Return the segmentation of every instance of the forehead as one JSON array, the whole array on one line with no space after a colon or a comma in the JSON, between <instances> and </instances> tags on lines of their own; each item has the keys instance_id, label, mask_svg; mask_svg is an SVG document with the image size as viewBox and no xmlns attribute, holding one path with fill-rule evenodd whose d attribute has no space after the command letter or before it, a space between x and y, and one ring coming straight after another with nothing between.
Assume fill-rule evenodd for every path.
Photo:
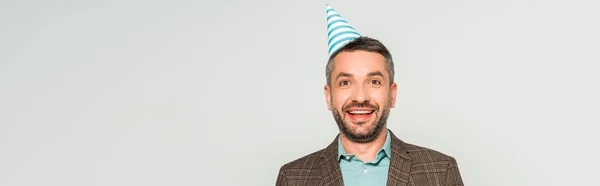
<instances>
[{"instance_id":1,"label":"forehead","mask_svg":"<svg viewBox=\"0 0 600 186\"><path fill-rule=\"evenodd\" d=\"M341 52L335 57L333 61L334 65L333 66L332 75L334 76L342 72L352 74L356 76L362 76L375 71L379 71L387 76L387 71L385 65L385 57L379 53L359 50L355 51L345 51Z\"/></svg>"}]
</instances>

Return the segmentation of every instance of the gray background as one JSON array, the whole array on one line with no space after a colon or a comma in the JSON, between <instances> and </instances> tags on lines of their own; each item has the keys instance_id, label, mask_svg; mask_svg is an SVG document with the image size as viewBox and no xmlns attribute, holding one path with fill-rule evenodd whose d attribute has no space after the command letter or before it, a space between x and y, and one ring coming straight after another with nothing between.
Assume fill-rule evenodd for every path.
<instances>
[{"instance_id":1,"label":"gray background","mask_svg":"<svg viewBox=\"0 0 600 186\"><path fill-rule=\"evenodd\" d=\"M327 55L325 4L329 3L362 34L380 39L389 47L395 58L399 88L397 106L391 113L388 126L405 141L439 150L457 158L466 185L587 185L597 182L599 160L597 127L600 109L599 67L600 31L598 1L514 0L483 1L479 0L325 1L145 1L138 0L80 1L6 0L0 2L0 186L37 185L77 186L84 185L120 186L139 185L274 185L279 167L283 164L324 147L333 140L337 130L323 96L324 72Z\"/></svg>"}]
</instances>

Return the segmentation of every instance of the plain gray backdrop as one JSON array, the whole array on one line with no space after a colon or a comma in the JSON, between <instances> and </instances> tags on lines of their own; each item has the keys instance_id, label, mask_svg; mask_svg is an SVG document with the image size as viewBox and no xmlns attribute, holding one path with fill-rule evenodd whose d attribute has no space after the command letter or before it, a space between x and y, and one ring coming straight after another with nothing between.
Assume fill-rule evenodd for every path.
<instances>
[{"instance_id":1,"label":"plain gray backdrop","mask_svg":"<svg viewBox=\"0 0 600 186\"><path fill-rule=\"evenodd\" d=\"M600 107L599 69L600 31L598 1L556 0L472 0L270 1L266 0L244 1L144 1L138 0L84 1L0 0L0 186L78 186L247 185L255 186L274 185L280 165L325 147L334 139L338 129L326 106L323 90L327 52L325 4L329 4L362 34L381 40L394 54L399 91L396 109L392 109L388 126L404 141L438 150L457 158L465 185L480 186L528 185L589 185L596 182L600 159L598 130Z\"/></svg>"}]
</instances>

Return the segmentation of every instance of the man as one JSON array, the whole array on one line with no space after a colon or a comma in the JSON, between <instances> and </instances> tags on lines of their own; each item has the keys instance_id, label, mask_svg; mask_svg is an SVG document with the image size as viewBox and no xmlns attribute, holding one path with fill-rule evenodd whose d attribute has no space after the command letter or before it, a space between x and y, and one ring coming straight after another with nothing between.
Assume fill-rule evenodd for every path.
<instances>
[{"instance_id":1,"label":"man","mask_svg":"<svg viewBox=\"0 0 600 186\"><path fill-rule=\"evenodd\" d=\"M332 113L340 132L329 146L281 166L276 182L276 186L306 186L310 185L363 186L394 186L398 185L417 186L426 185L438 186L463 185L456 160L452 157L431 149L403 142L388 129L386 123L391 108L395 106L397 86L394 80L394 66L391 54L382 43L375 39L361 36L329 6L327 6L330 57L326 67L326 74L327 84L323 86L328 108Z\"/></svg>"}]
</instances>

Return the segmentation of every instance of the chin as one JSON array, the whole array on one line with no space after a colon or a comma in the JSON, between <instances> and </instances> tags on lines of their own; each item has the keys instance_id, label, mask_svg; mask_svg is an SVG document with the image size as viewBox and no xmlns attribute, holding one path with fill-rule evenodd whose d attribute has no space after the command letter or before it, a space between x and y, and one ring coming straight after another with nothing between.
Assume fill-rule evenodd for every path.
<instances>
[{"instance_id":1,"label":"chin","mask_svg":"<svg viewBox=\"0 0 600 186\"><path fill-rule=\"evenodd\" d=\"M375 124L374 122L368 123L361 123L363 124L358 123L348 122L344 125L346 125L346 127L350 133L356 136L364 136L369 135L375 132L376 128Z\"/></svg>"}]
</instances>

